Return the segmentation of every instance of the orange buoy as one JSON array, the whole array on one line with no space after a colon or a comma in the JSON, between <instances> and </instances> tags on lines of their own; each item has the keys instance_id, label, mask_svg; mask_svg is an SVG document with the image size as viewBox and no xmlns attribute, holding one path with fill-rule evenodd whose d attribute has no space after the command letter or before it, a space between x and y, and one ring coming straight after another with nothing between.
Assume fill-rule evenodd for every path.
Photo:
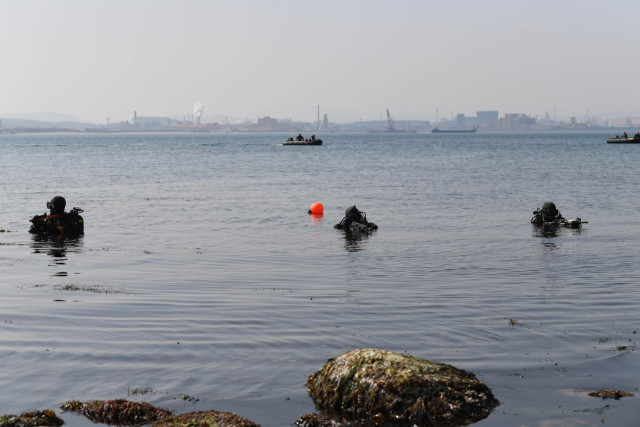
<instances>
[{"instance_id":1,"label":"orange buoy","mask_svg":"<svg viewBox=\"0 0 640 427\"><path fill-rule=\"evenodd\" d=\"M315 214L322 214L324 210L324 208L322 204L318 202L314 203L313 203L310 208L310 213Z\"/></svg>"}]
</instances>

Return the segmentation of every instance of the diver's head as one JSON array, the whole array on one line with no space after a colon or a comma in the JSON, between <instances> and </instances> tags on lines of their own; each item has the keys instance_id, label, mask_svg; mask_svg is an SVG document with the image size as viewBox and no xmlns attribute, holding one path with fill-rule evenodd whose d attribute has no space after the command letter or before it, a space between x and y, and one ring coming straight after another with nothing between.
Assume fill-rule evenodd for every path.
<instances>
[{"instance_id":1,"label":"diver's head","mask_svg":"<svg viewBox=\"0 0 640 427\"><path fill-rule=\"evenodd\" d=\"M56 196L52 198L50 202L47 202L47 208L50 209L51 214L58 214L64 212L64 210L66 206L66 200L61 196Z\"/></svg>"},{"instance_id":2,"label":"diver's head","mask_svg":"<svg viewBox=\"0 0 640 427\"><path fill-rule=\"evenodd\" d=\"M345 216L346 218L359 217L360 215L360 213L356 206L354 206L356 205L348 207L345 211Z\"/></svg>"},{"instance_id":3,"label":"diver's head","mask_svg":"<svg viewBox=\"0 0 640 427\"><path fill-rule=\"evenodd\" d=\"M543 219L543 220L548 221L552 221L558 214L559 213L554 203L552 202L545 202L542 206L541 211Z\"/></svg>"}]
</instances>

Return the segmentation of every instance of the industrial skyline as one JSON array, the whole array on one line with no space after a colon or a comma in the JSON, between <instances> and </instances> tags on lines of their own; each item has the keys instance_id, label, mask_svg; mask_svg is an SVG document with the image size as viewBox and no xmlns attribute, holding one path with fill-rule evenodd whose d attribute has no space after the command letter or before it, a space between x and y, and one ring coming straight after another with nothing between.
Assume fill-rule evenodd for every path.
<instances>
[{"instance_id":1,"label":"industrial skyline","mask_svg":"<svg viewBox=\"0 0 640 427\"><path fill-rule=\"evenodd\" d=\"M0 71L0 113L51 111L68 114L95 123L128 120L133 109L150 116L165 117L188 113L196 100L207 106L207 112L235 117L293 117L297 120L316 121L318 104L336 120L376 119L388 107L397 118L435 120L435 109L446 115L494 109L541 116L555 107L563 117L580 117L588 107L596 114L615 111L634 112L640 94L635 71L640 65L640 42L631 18L640 8L639 2L627 0L570 2L541 1L533 5L499 0L426 3L412 0L389 3L355 0L345 3L332 0L319 4L283 0L272 3L241 1L222 4L195 0L187 7L175 1L94 3L72 0L60 2L5 2L0 17L0 36L4 41ZM318 27L322 31L282 31L293 23Z\"/></svg>"}]
</instances>

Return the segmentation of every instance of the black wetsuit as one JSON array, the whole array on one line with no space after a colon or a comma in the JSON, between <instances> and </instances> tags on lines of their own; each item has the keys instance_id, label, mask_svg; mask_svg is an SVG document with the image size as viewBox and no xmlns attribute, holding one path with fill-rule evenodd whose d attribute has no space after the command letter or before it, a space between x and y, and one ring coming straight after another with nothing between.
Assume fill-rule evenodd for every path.
<instances>
[{"instance_id":1,"label":"black wetsuit","mask_svg":"<svg viewBox=\"0 0 640 427\"><path fill-rule=\"evenodd\" d=\"M545 223L559 223L560 221L565 220L559 212L558 212L557 216L551 218L547 217L543 217L545 216L540 211L539 209L538 211L534 213L534 217L531 219L531 223L538 225L542 225Z\"/></svg>"},{"instance_id":2,"label":"black wetsuit","mask_svg":"<svg viewBox=\"0 0 640 427\"><path fill-rule=\"evenodd\" d=\"M345 210L345 217L341 221L341 222L335 225L334 228L347 231L351 231L352 227L351 226L353 222L361 224L365 226L367 230L377 230L378 226L372 222L368 222L366 218L366 213L358 210L354 205L350 207Z\"/></svg>"},{"instance_id":3,"label":"black wetsuit","mask_svg":"<svg viewBox=\"0 0 640 427\"><path fill-rule=\"evenodd\" d=\"M305 139L300 135L299 134L296 138L296 141L302 141Z\"/></svg>"},{"instance_id":4,"label":"black wetsuit","mask_svg":"<svg viewBox=\"0 0 640 427\"><path fill-rule=\"evenodd\" d=\"M73 209L70 213L64 212L57 214L50 215L46 214L34 216L30 221L32 225L28 232L43 235L76 236L84 233L84 224L83 219L79 214L80 211Z\"/></svg>"}]
</instances>

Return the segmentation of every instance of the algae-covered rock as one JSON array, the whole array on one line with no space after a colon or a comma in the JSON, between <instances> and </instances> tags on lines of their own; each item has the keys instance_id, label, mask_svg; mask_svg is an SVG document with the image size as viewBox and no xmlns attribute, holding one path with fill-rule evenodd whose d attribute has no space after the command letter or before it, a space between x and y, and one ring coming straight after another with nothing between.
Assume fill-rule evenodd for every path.
<instances>
[{"instance_id":1,"label":"algae-covered rock","mask_svg":"<svg viewBox=\"0 0 640 427\"><path fill-rule=\"evenodd\" d=\"M329 413L334 413L354 419L369 421L377 424L390 422L408 424L448 426L461 426L486 418L499 403L485 384L476 379L474 374L449 365L382 350L372 349L357 349L345 353L335 359L331 359L317 372L309 377L307 384L311 396L317 405Z\"/></svg>"},{"instance_id":2,"label":"algae-covered rock","mask_svg":"<svg viewBox=\"0 0 640 427\"><path fill-rule=\"evenodd\" d=\"M603 390L588 393L589 396L602 398L603 400L612 398L613 399L618 400L622 397L631 397L635 396L634 394L629 392L618 390L603 389Z\"/></svg>"},{"instance_id":3,"label":"algae-covered rock","mask_svg":"<svg viewBox=\"0 0 640 427\"><path fill-rule=\"evenodd\" d=\"M12 415L6 415L0 416L0 427L34 427L38 426L57 427L62 426L65 422L56 415L52 410L44 410L42 411L35 411L21 414L20 416Z\"/></svg>"},{"instance_id":4,"label":"algae-covered rock","mask_svg":"<svg viewBox=\"0 0 640 427\"><path fill-rule=\"evenodd\" d=\"M294 424L299 427L349 427L352 425L350 423L333 419L325 415L311 414L305 414L297 419Z\"/></svg>"},{"instance_id":5,"label":"algae-covered rock","mask_svg":"<svg viewBox=\"0 0 640 427\"><path fill-rule=\"evenodd\" d=\"M171 415L171 412L162 408L157 408L146 402L134 402L122 399L104 401L98 400L84 401L70 401L61 406L62 410L69 411L83 414L93 422L111 425L120 425L129 426L157 421Z\"/></svg>"},{"instance_id":6,"label":"algae-covered rock","mask_svg":"<svg viewBox=\"0 0 640 427\"><path fill-rule=\"evenodd\" d=\"M173 416L162 420L154 425L154 427L260 427L260 425L236 414L227 412L220 412L211 410L209 411L200 411Z\"/></svg>"}]
</instances>

